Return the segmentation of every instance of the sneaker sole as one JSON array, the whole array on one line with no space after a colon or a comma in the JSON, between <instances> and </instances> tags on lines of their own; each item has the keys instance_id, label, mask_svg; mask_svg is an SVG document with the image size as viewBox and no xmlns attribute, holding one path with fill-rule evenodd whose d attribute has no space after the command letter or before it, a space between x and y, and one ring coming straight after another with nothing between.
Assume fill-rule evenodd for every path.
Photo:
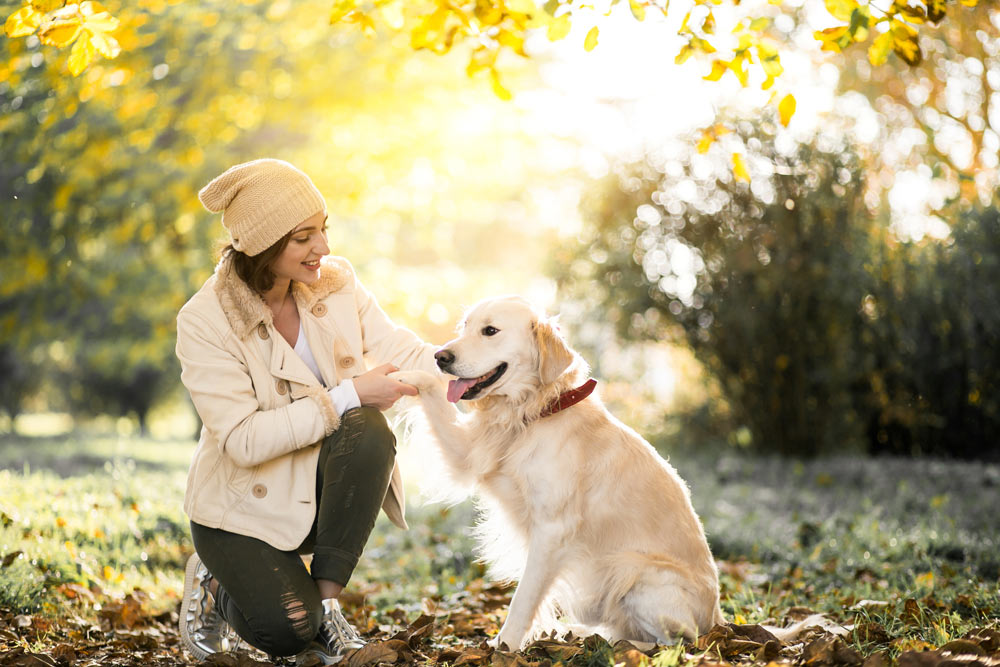
<instances>
[{"instance_id":1,"label":"sneaker sole","mask_svg":"<svg viewBox=\"0 0 1000 667\"><path fill-rule=\"evenodd\" d=\"M189 595L194 589L195 582L194 581L200 559L193 556L188 559L185 570L184 591L182 598L182 605L179 622L181 639L185 647L192 655L196 659L200 661L208 657L211 653L195 645L190 636L187 618L189 599Z\"/></svg>"}]
</instances>

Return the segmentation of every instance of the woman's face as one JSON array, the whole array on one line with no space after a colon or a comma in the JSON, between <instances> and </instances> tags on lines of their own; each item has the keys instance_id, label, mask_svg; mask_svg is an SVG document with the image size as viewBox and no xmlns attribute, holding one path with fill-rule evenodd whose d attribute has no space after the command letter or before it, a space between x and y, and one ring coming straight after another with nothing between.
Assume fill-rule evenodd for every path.
<instances>
[{"instance_id":1,"label":"woman's face","mask_svg":"<svg viewBox=\"0 0 1000 667\"><path fill-rule=\"evenodd\" d=\"M326 238L326 213L321 211L302 222L292 232L287 246L277 257L270 268L278 279L286 278L308 284L312 283L320 277L320 259L330 253Z\"/></svg>"}]
</instances>

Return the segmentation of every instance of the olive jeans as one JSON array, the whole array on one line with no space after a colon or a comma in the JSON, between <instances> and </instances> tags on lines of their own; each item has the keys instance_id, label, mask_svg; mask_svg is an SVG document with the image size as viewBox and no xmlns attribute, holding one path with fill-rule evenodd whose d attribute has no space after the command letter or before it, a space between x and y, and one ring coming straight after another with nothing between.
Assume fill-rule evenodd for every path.
<instances>
[{"instance_id":1,"label":"olive jeans","mask_svg":"<svg viewBox=\"0 0 1000 667\"><path fill-rule=\"evenodd\" d=\"M395 456L395 438L381 412L374 408L362 407L349 410L342 415L340 428L322 441L317 470L317 513L311 532L297 551L281 551L258 539L191 523L193 541L200 558L220 585L215 598L220 614L244 640L261 650L275 656L293 655L303 650L316 637L323 615L322 602L315 579L327 579L346 586L361 555L387 491ZM299 554L314 553L310 572Z\"/></svg>"}]
</instances>

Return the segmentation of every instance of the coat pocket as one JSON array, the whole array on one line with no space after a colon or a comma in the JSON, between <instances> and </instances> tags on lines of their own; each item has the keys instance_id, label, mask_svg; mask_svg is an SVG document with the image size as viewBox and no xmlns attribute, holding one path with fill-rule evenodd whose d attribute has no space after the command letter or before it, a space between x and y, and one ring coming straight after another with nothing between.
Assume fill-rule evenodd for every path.
<instances>
[{"instance_id":1,"label":"coat pocket","mask_svg":"<svg viewBox=\"0 0 1000 667\"><path fill-rule=\"evenodd\" d=\"M227 485L230 491L238 498L245 496L250 486L256 478L259 466L248 468L235 466L229 478Z\"/></svg>"}]
</instances>

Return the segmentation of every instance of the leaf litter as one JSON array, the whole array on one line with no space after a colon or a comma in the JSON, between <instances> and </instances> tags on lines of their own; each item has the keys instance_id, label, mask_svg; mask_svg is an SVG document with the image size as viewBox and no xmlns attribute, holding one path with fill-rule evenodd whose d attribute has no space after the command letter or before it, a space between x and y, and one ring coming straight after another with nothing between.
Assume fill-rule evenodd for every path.
<instances>
[{"instance_id":1,"label":"leaf litter","mask_svg":"<svg viewBox=\"0 0 1000 667\"><path fill-rule=\"evenodd\" d=\"M785 627L797 622L802 627L791 638L779 639L783 631L753 623L728 623L715 626L695 640L669 647L638 645L623 640L612 644L600 637L542 636L518 652L493 649L488 640L499 631L513 588L476 579L462 592L443 599L424 599L419 611L396 608L378 612L361 590L346 594L342 601L347 618L361 630L369 644L346 658L346 667L372 667L376 665L449 665L453 667L554 667L558 665L585 667L753 667L1000 667L1000 618L936 645L910 636L895 636L917 624L937 623L950 617L951 606L932 598L903 600L901 604L861 599L844 612L856 615L855 622L843 626L802 606L787 607L779 617ZM109 664L131 667L195 663L183 650L177 630L178 607L161 613L151 609L148 596L138 589L117 600L101 594L97 612L83 617L78 601L95 599L93 592L65 587L66 614L59 617L18 614L0 608L0 667L92 667ZM202 663L216 667L256 667L271 664L267 656L250 648L211 656ZM872 609L880 610L882 620L865 614Z\"/></svg>"}]
</instances>

